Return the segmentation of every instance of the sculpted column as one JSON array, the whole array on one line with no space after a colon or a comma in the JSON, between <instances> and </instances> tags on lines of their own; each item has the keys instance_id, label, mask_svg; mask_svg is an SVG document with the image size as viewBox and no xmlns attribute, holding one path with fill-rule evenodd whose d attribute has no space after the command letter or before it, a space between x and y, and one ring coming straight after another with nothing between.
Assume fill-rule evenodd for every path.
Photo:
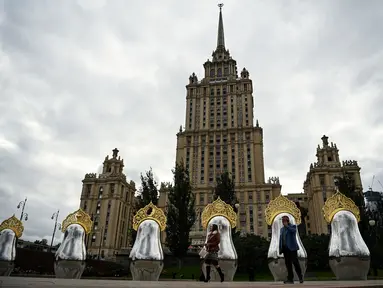
<instances>
[{"instance_id":1,"label":"sculpted column","mask_svg":"<svg viewBox=\"0 0 383 288\"><path fill-rule=\"evenodd\" d=\"M237 269L237 253L232 238L231 232L232 228L236 227L237 215L229 204L227 204L218 197L215 201L207 205L204 209L201 216L202 220L202 225L206 232L207 233L206 240L207 241L208 234L212 225L215 224L218 226L218 230L220 234L220 241L218 255L218 259L219 265L223 271L225 278L225 282L232 282ZM221 281L218 273L215 269L211 269L211 281ZM206 249L204 246L199 255L206 255ZM203 263L203 271L206 278L206 265Z\"/></svg>"},{"instance_id":2,"label":"sculpted column","mask_svg":"<svg viewBox=\"0 0 383 288\"><path fill-rule=\"evenodd\" d=\"M275 281L285 281L287 278L287 270L285 264L284 255L280 253L280 231L283 226L282 221L282 217L287 216L291 224L298 226L301 222L301 213L298 207L291 201L282 195L280 195L269 203L265 210L266 224L271 225L272 231L272 235L268 252L268 265ZM304 277L307 267L307 254L297 230L296 237L299 250L297 251L299 263ZM298 280L298 276L294 270L294 281Z\"/></svg>"},{"instance_id":3,"label":"sculpted column","mask_svg":"<svg viewBox=\"0 0 383 288\"><path fill-rule=\"evenodd\" d=\"M134 281L158 281L160 275L163 269L164 263L163 264L164 256L161 242L160 231L166 230L166 222L167 220L163 210L157 207L152 202L137 212L133 219L133 227L137 232L137 236L129 257L131 259L130 268L132 275Z\"/></svg>"},{"instance_id":4,"label":"sculpted column","mask_svg":"<svg viewBox=\"0 0 383 288\"><path fill-rule=\"evenodd\" d=\"M7 219L0 224L0 276L9 276L12 272L14 267L14 263L16 256L16 245L17 239L21 237L24 229L22 222L13 215L13 216Z\"/></svg>"},{"instance_id":5,"label":"sculpted column","mask_svg":"<svg viewBox=\"0 0 383 288\"><path fill-rule=\"evenodd\" d=\"M327 223L331 224L331 236L329 246L329 263L332 270L338 280L366 280L370 265L370 252L359 231L358 223L360 220L360 213L359 209L352 200L341 193L337 190L337 192L327 200L323 208L324 217Z\"/></svg>"},{"instance_id":6,"label":"sculpted column","mask_svg":"<svg viewBox=\"0 0 383 288\"><path fill-rule=\"evenodd\" d=\"M64 234L64 238L55 255L54 269L56 278L61 278L80 279L86 267L86 256L85 235L90 233L92 228L93 222L88 214L80 208L76 211L68 215L63 221L61 227Z\"/></svg>"}]
</instances>

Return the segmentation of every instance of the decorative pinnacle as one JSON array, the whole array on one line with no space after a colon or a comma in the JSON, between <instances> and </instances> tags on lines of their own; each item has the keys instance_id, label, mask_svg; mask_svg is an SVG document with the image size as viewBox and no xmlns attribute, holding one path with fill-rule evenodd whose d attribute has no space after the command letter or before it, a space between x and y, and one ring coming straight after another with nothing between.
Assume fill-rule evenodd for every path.
<instances>
[{"instance_id":1,"label":"decorative pinnacle","mask_svg":"<svg viewBox=\"0 0 383 288\"><path fill-rule=\"evenodd\" d=\"M220 3L222 4L218 4L219 10L220 8L219 16L218 31L217 44L217 48L225 48L224 34L223 21L222 12L222 8L224 4Z\"/></svg>"}]
</instances>

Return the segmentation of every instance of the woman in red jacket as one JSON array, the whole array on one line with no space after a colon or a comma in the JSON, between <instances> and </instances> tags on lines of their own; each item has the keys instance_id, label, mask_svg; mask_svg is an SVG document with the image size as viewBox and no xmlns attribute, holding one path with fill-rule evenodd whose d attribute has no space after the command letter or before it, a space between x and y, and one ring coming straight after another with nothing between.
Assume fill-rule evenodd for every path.
<instances>
[{"instance_id":1,"label":"woman in red jacket","mask_svg":"<svg viewBox=\"0 0 383 288\"><path fill-rule=\"evenodd\" d=\"M210 229L210 231L208 235L207 243L205 245L207 252L206 259L205 257L206 271L206 275L205 282L209 282L210 278L211 265L214 265L220 276L222 283L224 280L224 275L218 263L218 255L220 240L220 234L218 230L218 226L215 224L213 224Z\"/></svg>"}]
</instances>

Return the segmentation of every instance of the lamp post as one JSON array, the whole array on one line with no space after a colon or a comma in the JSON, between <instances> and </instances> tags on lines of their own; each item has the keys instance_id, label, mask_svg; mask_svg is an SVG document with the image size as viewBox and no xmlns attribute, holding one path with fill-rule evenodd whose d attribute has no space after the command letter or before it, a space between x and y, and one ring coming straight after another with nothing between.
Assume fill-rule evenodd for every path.
<instances>
[{"instance_id":1,"label":"lamp post","mask_svg":"<svg viewBox=\"0 0 383 288\"><path fill-rule=\"evenodd\" d=\"M370 249L373 250L374 250L375 247L377 243L378 237L377 238L376 224L377 224L375 219L370 219L368 223L369 223L370 229L371 246ZM374 256L374 252L375 251L370 251L371 259L371 267L374 273L374 276L377 276L376 260Z\"/></svg>"},{"instance_id":2,"label":"lamp post","mask_svg":"<svg viewBox=\"0 0 383 288\"><path fill-rule=\"evenodd\" d=\"M54 238L57 228L60 229L61 229L61 224L58 223L59 210L56 211L58 212L53 213L51 218L52 220L55 219L55 223L52 236L50 247L50 252L52 249Z\"/></svg>"},{"instance_id":3,"label":"lamp post","mask_svg":"<svg viewBox=\"0 0 383 288\"><path fill-rule=\"evenodd\" d=\"M20 209L21 207L21 212L20 221L22 221L24 219L26 222L28 219L28 214L26 213L24 213L25 206L26 206L27 199L26 197L24 201L20 201L18 205L17 204L17 209Z\"/></svg>"}]
</instances>

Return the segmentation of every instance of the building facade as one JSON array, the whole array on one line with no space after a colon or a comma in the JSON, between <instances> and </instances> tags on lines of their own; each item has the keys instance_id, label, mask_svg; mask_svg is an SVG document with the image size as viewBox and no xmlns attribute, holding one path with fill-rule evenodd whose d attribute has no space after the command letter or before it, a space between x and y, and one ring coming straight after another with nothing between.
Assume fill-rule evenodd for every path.
<instances>
[{"instance_id":1,"label":"building facade","mask_svg":"<svg viewBox=\"0 0 383 288\"><path fill-rule=\"evenodd\" d=\"M330 230L328 225L325 220L323 215L322 208L327 199L335 193L334 177L341 176L346 174L353 179L357 191L363 194L360 172L360 168L355 160L340 161L339 155L339 151L336 144L331 142L329 145L328 138L325 134L322 138L322 146L318 145L316 154L317 160L316 162L311 164L303 186L304 192L307 196L307 202L309 222L309 231L313 234L328 234Z\"/></svg>"},{"instance_id":2,"label":"building facade","mask_svg":"<svg viewBox=\"0 0 383 288\"><path fill-rule=\"evenodd\" d=\"M80 207L91 216L92 220L94 221L92 231L87 237L86 244L88 254L94 257L104 259L114 259L116 254L123 248L130 246L130 233L132 225L132 211L134 200L134 195L136 190L134 181L127 182L126 176L123 172L124 162L118 155L118 148L113 150L112 157L106 156L103 165L103 169L101 174L91 173L86 174L83 183Z\"/></svg>"},{"instance_id":3,"label":"building facade","mask_svg":"<svg viewBox=\"0 0 383 288\"><path fill-rule=\"evenodd\" d=\"M217 46L212 55L212 59L204 62L204 77L200 81L194 72L189 78L189 82L186 88L186 116L184 130L181 126L177 139L176 162L185 164L189 171L196 200L197 220L191 235L193 244L197 245L203 241L204 233L201 224L200 216L205 206L212 201L216 177L228 170L234 180L238 200L240 205L238 223L240 229L245 232L252 233L268 237L270 232L264 218L264 211L268 202L280 194L281 188L278 177L272 177L265 181L263 149L263 131L258 122L254 125L254 116L253 112L254 104L252 81L249 77L249 73L244 67L238 77L237 64L225 46L222 12L220 5Z\"/></svg>"}]
</instances>

